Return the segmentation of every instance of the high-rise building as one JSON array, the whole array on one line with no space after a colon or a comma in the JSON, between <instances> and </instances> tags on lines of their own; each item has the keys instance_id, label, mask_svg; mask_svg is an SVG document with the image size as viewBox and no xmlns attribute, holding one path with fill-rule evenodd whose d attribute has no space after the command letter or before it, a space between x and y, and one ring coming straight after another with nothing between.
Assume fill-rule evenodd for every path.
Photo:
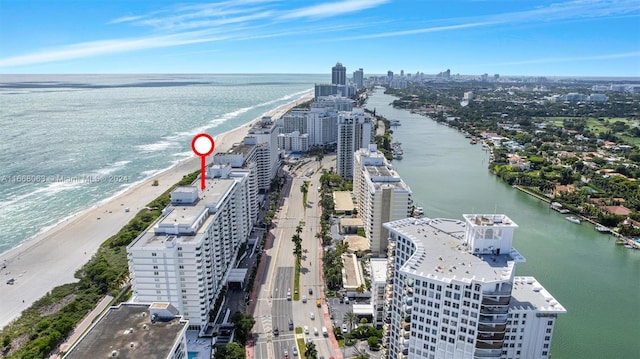
<instances>
[{"instance_id":1,"label":"high-rise building","mask_svg":"<svg viewBox=\"0 0 640 359\"><path fill-rule=\"evenodd\" d=\"M107 309L100 317L67 352L63 358L68 359L103 358L139 358L182 359L187 357L187 345L186 334L188 323L178 312L175 308L168 303L153 303L149 304L127 303L122 303L117 306Z\"/></svg>"},{"instance_id":2,"label":"high-rise building","mask_svg":"<svg viewBox=\"0 0 640 359\"><path fill-rule=\"evenodd\" d=\"M387 255L388 231L383 227L383 223L409 217L411 213L413 204L410 189L386 159L382 153L378 151L375 144L371 144L366 148L361 148L355 152L353 172L353 190L356 200L356 207L363 222L365 234L368 240L371 252L375 255Z\"/></svg>"},{"instance_id":3,"label":"high-rise building","mask_svg":"<svg viewBox=\"0 0 640 359\"><path fill-rule=\"evenodd\" d=\"M232 172L230 166L212 166L207 173L206 188L202 190L195 186L178 187L171 192L171 204L163 210L162 216L127 247L127 253L133 291L133 301L138 303L169 302L188 320L190 329L204 333L209 323L209 312L212 308L233 267L240 246L246 242L251 226L249 202L248 174Z\"/></svg>"},{"instance_id":4,"label":"high-rise building","mask_svg":"<svg viewBox=\"0 0 640 359\"><path fill-rule=\"evenodd\" d=\"M389 70L387 73L387 79L388 81L392 81L394 77L394 75L393 71Z\"/></svg>"},{"instance_id":5,"label":"high-rise building","mask_svg":"<svg viewBox=\"0 0 640 359\"><path fill-rule=\"evenodd\" d=\"M361 68L357 69L359 70L353 72L353 82L356 86L358 90L362 89L364 86L364 76L363 69Z\"/></svg>"},{"instance_id":6,"label":"high-rise building","mask_svg":"<svg viewBox=\"0 0 640 359\"><path fill-rule=\"evenodd\" d=\"M267 190L272 180L276 175L281 163L280 153L278 147L278 137L279 131L276 125L270 117L264 117L250 128L247 135L244 140L244 144L253 144L257 146L258 167L260 186L260 190Z\"/></svg>"},{"instance_id":7,"label":"high-rise building","mask_svg":"<svg viewBox=\"0 0 640 359\"><path fill-rule=\"evenodd\" d=\"M372 129L371 116L359 107L349 112L339 112L338 117L337 160L337 172L344 179L349 180L353 179L354 152L361 148L366 147L372 142Z\"/></svg>"},{"instance_id":8,"label":"high-rise building","mask_svg":"<svg viewBox=\"0 0 640 359\"><path fill-rule=\"evenodd\" d=\"M342 85L346 85L346 67L345 67L339 62L338 61L334 67L332 67L332 84Z\"/></svg>"},{"instance_id":9,"label":"high-rise building","mask_svg":"<svg viewBox=\"0 0 640 359\"><path fill-rule=\"evenodd\" d=\"M383 357L404 359L423 358L433 359L438 358L548 358L554 326L558 314L567 312L533 277L515 277L515 264L526 260L511 246L517 224L503 214L464 214L464 221L449 219L408 218L384 224L390 233L388 259L387 301L385 305L385 340Z\"/></svg>"}]
</instances>

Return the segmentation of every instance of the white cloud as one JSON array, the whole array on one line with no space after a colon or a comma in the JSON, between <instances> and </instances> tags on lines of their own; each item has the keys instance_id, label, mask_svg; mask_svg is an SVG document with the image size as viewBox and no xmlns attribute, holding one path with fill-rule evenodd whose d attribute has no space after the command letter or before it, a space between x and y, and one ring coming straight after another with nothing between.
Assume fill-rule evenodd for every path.
<instances>
[{"instance_id":1,"label":"white cloud","mask_svg":"<svg viewBox=\"0 0 640 359\"><path fill-rule=\"evenodd\" d=\"M74 44L50 50L46 50L29 54L0 59L0 67L10 67L65 60L108 54L155 48L169 47L199 43L225 40L227 38L223 36L219 36L215 37L204 32L196 31L196 32L141 38L131 38L86 42Z\"/></svg>"},{"instance_id":2,"label":"white cloud","mask_svg":"<svg viewBox=\"0 0 640 359\"><path fill-rule=\"evenodd\" d=\"M335 16L348 13L355 12L375 7L388 2L390 0L345 0L331 3L325 3L289 11L280 16L280 19L293 19L307 17L313 17L318 18Z\"/></svg>"}]
</instances>

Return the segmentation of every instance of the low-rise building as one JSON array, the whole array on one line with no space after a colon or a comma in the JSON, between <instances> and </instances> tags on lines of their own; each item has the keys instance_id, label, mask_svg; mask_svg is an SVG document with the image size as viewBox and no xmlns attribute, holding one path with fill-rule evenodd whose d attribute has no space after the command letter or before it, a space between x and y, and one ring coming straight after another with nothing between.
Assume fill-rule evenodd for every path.
<instances>
[{"instance_id":1,"label":"low-rise building","mask_svg":"<svg viewBox=\"0 0 640 359\"><path fill-rule=\"evenodd\" d=\"M69 359L106 358L132 358L182 359L187 357L187 345L185 333L188 327L188 321L183 318L174 307L167 303L138 304L134 303L123 303L117 306L109 308L69 350L62 358Z\"/></svg>"}]
</instances>

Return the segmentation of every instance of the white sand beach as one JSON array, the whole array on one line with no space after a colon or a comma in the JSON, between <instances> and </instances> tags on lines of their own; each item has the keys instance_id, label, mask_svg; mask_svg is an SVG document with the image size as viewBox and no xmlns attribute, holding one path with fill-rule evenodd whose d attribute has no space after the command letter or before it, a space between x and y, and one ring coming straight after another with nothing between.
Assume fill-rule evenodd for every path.
<instances>
[{"instance_id":1,"label":"white sand beach","mask_svg":"<svg viewBox=\"0 0 640 359\"><path fill-rule=\"evenodd\" d=\"M45 232L41 233L20 246L0 255L0 268L6 263L6 268L0 269L0 329L19 316L21 312L56 286L76 281L74 274L81 266L87 262L105 240L116 233L135 216L138 211L188 174L199 169L200 159L195 156L165 171L154 176L106 202L82 212ZM241 142L247 133L250 125L257 120L215 137L215 152L227 151L234 143ZM292 108L313 98L313 94L308 94L294 101L266 113L274 119L279 118ZM16 281L11 285L6 283L11 277ZM158 186L150 185L155 179L159 182ZM213 158L209 155L208 162Z\"/></svg>"}]
</instances>

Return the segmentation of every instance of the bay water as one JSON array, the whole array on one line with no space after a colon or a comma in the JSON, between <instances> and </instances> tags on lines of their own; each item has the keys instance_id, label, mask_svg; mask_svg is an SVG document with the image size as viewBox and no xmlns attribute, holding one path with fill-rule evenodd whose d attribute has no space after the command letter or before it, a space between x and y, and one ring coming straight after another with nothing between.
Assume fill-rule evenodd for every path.
<instances>
[{"instance_id":1,"label":"bay water","mask_svg":"<svg viewBox=\"0 0 640 359\"><path fill-rule=\"evenodd\" d=\"M396 98L377 90L367 101L366 107L391 120L400 120L401 126L393 128L393 140L402 143L404 155L402 160L394 160L393 164L405 182L411 187L416 205L424 207L425 216L461 219L464 213L504 213L520 225L515 234L514 245L527 261L516 266L516 275L533 276L567 309L567 313L559 316L555 329L551 351L553 359L594 359L613 358L628 359L637 358L640 352L640 251L627 249L615 243L615 238L597 232L592 225L585 223L577 225L565 220L565 216L550 210L547 204L513 188L488 172L489 155L478 145L473 145L457 130L405 110L395 109L389 104Z\"/></svg>"}]
</instances>

